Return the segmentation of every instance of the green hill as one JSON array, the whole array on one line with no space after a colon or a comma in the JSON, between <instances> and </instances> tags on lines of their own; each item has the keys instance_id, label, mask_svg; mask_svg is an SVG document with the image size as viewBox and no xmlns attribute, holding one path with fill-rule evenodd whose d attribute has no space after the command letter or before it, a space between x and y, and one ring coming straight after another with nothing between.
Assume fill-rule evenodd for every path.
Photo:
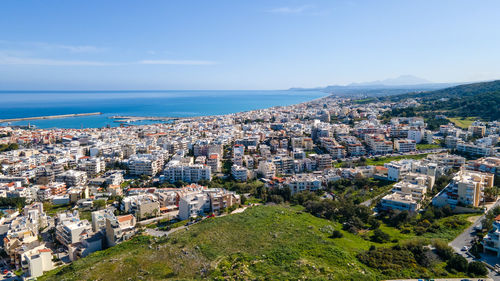
<instances>
[{"instance_id":1,"label":"green hill","mask_svg":"<svg viewBox=\"0 0 500 281\"><path fill-rule=\"evenodd\" d=\"M393 110L392 116L422 116L431 118L436 114L443 114L452 117L477 117L487 121L500 120L500 80L495 81L467 84L439 90L427 92L412 93L383 98L382 101L398 101L410 98L417 98L422 105L417 107Z\"/></svg>"},{"instance_id":2,"label":"green hill","mask_svg":"<svg viewBox=\"0 0 500 281\"><path fill-rule=\"evenodd\" d=\"M317 218L307 213L280 206L259 206L248 209L242 213L206 220L174 234L169 238L160 240L145 236L140 236L107 250L95 253L68 266L59 268L44 275L40 280L126 280L123 276L136 280L142 276L146 280L171 279L203 279L209 277L213 279L224 276L232 278L237 276L246 279L264 279L272 275L274 279L296 279L302 276L307 278L324 277L330 276L337 280L376 280L378 275L356 259L356 254L369 248L371 243L346 232L344 238L335 240L327 238L332 228L339 229L340 225L324 219Z\"/></svg>"},{"instance_id":3,"label":"green hill","mask_svg":"<svg viewBox=\"0 0 500 281\"><path fill-rule=\"evenodd\" d=\"M404 254L404 260L394 259L395 265L380 270L366 265L374 263L372 257L380 252L367 252L373 246L388 248L396 244L389 242L382 244L373 242L362 238L370 233L354 235L340 229L342 224L317 217L293 207L279 205L275 206L258 206L250 208L241 213L205 220L173 234L168 238L154 238L146 236L140 236L119 245L78 260L70 265L58 268L45 274L38 280L159 280L170 279L177 280L200 279L225 280L298 280L323 279L338 280L380 280L389 277L450 276L442 268L443 262L438 261L431 266L420 266L411 252L387 250L389 255ZM413 235L399 233L396 229L383 226L383 230L402 240L415 240ZM332 238L333 230L339 230L343 238ZM358 258L364 259L363 264Z\"/></svg>"}]
</instances>

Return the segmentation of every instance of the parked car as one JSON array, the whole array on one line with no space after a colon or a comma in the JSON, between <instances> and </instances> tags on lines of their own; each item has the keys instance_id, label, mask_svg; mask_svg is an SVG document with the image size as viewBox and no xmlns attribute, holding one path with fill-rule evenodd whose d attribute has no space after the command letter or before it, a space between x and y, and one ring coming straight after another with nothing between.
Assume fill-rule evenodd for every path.
<instances>
[{"instance_id":1,"label":"parked car","mask_svg":"<svg viewBox=\"0 0 500 281\"><path fill-rule=\"evenodd\" d=\"M466 251L470 249L466 246L463 246L462 251Z\"/></svg>"}]
</instances>

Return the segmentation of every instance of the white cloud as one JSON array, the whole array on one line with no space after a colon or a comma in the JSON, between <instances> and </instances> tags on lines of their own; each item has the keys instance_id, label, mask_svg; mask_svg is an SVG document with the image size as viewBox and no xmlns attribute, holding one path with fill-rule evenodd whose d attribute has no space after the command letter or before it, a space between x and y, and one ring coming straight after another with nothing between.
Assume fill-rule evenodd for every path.
<instances>
[{"instance_id":1,"label":"white cloud","mask_svg":"<svg viewBox=\"0 0 500 281\"><path fill-rule=\"evenodd\" d=\"M212 65L217 63L212 61L196 60L144 60L133 62L112 62L100 61L78 60L72 60L50 59L43 58L25 57L14 56L6 54L2 54L0 51L0 65L30 65L53 66L109 66L132 65L142 64L145 65Z\"/></svg>"},{"instance_id":2,"label":"white cloud","mask_svg":"<svg viewBox=\"0 0 500 281\"><path fill-rule=\"evenodd\" d=\"M288 6L284 7L280 7L269 10L268 12L272 13L283 14L299 14L314 8L314 6L312 5L302 5L304 6L290 7Z\"/></svg>"},{"instance_id":3,"label":"white cloud","mask_svg":"<svg viewBox=\"0 0 500 281\"><path fill-rule=\"evenodd\" d=\"M162 65L212 65L217 63L212 61L196 60L143 60L138 62L141 64Z\"/></svg>"},{"instance_id":4,"label":"white cloud","mask_svg":"<svg viewBox=\"0 0 500 281\"><path fill-rule=\"evenodd\" d=\"M98 47L90 45L78 45L56 44L44 42L24 41L14 41L0 40L0 44L3 45L19 47L26 48L32 48L46 50L64 50L73 53L90 53L101 52L107 50L107 48Z\"/></svg>"},{"instance_id":5,"label":"white cloud","mask_svg":"<svg viewBox=\"0 0 500 281\"><path fill-rule=\"evenodd\" d=\"M53 59L35 58L31 58L8 56L0 56L0 65L34 65L57 66L97 66L116 65L118 64L112 63L97 61L73 60L61 60Z\"/></svg>"},{"instance_id":6,"label":"white cloud","mask_svg":"<svg viewBox=\"0 0 500 281\"><path fill-rule=\"evenodd\" d=\"M101 52L107 49L103 48L100 48L95 46L85 45L78 46L68 45L50 45L49 47L57 48L70 51L70 52L75 53L84 53Z\"/></svg>"}]
</instances>

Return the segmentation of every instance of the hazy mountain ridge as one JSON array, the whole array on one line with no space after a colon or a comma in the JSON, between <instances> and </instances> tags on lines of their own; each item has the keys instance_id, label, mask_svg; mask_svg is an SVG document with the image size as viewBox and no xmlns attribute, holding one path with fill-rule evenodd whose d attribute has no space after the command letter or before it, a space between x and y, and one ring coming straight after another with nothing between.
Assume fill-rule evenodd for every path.
<instances>
[{"instance_id":1,"label":"hazy mountain ridge","mask_svg":"<svg viewBox=\"0 0 500 281\"><path fill-rule=\"evenodd\" d=\"M354 96L361 97L365 96L372 97L399 95L412 92L419 92L435 90L459 85L459 83L434 83L425 79L424 79L410 75L403 75L398 77L368 82L353 83L346 85L330 85L325 87L305 88L292 88L289 90L299 91L318 90L341 96Z\"/></svg>"}]
</instances>

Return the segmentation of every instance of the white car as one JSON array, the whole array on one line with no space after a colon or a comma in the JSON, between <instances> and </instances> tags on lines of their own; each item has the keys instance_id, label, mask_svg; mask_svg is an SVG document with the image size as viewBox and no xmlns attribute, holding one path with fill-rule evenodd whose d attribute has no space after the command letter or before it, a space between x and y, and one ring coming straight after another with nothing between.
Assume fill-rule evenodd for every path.
<instances>
[{"instance_id":1,"label":"white car","mask_svg":"<svg viewBox=\"0 0 500 281\"><path fill-rule=\"evenodd\" d=\"M462 251L466 251L470 249L466 246L463 246Z\"/></svg>"}]
</instances>

